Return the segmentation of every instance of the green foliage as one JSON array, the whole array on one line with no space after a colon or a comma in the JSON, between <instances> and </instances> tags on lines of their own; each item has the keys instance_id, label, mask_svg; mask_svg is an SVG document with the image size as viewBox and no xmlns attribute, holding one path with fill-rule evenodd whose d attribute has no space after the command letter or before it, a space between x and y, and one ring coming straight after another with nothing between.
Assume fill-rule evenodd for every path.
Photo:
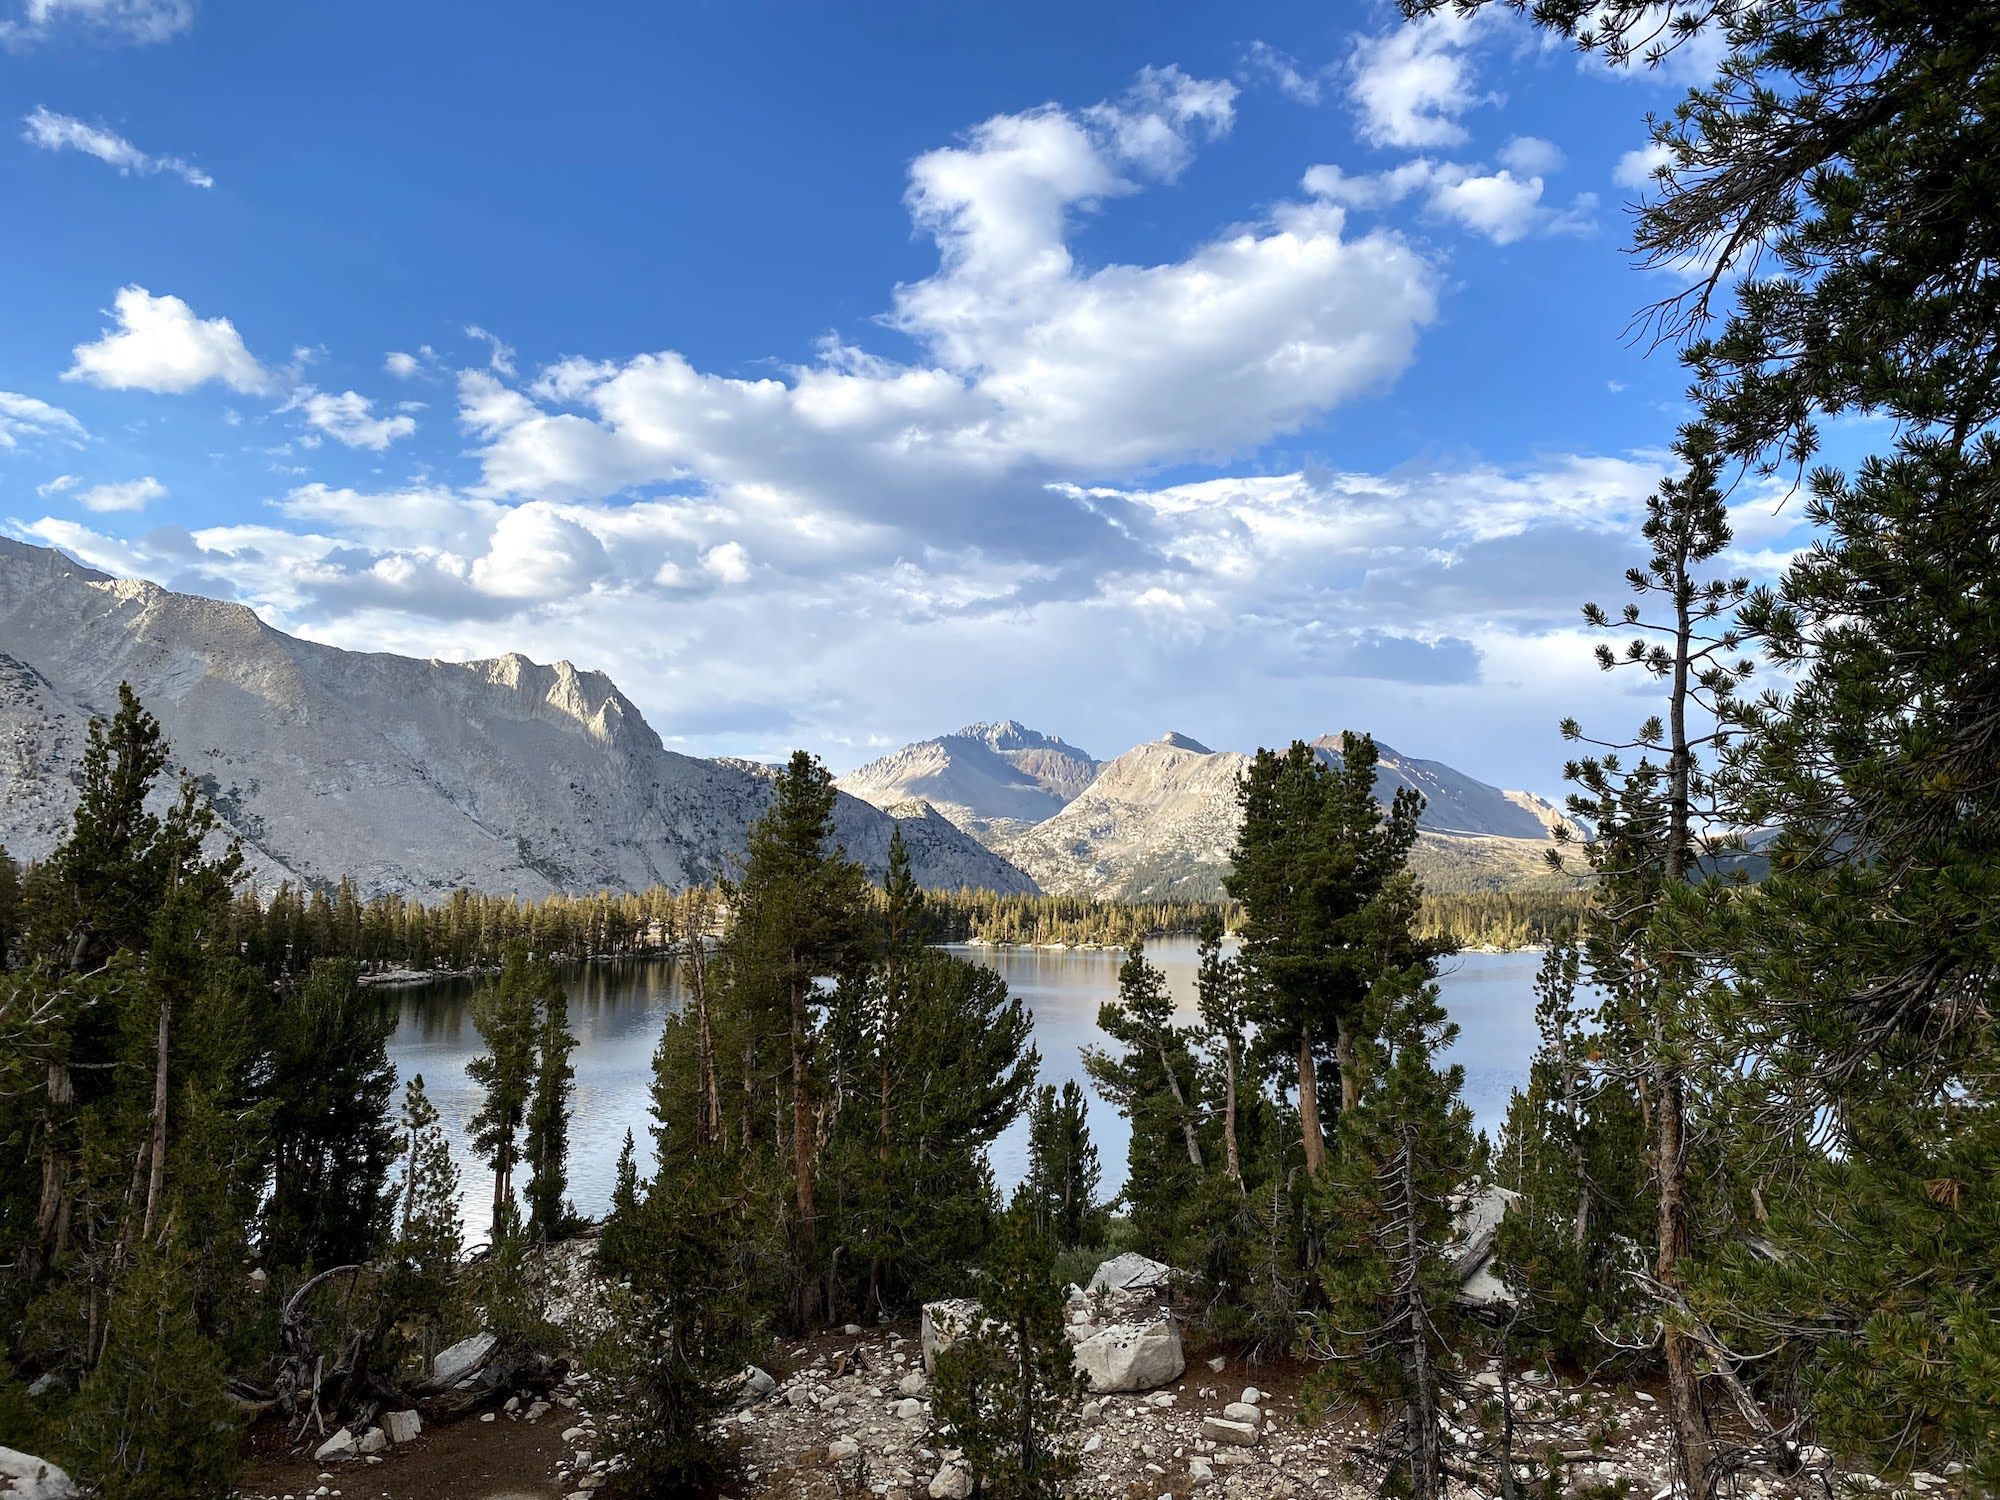
<instances>
[{"instance_id":1,"label":"green foliage","mask_svg":"<svg viewBox=\"0 0 2000 1500\"><path fill-rule=\"evenodd\" d=\"M567 998L558 981L545 987L536 1039L537 1057L534 1085L525 1120L526 1134L524 1158L532 1172L526 1195L529 1208L528 1232L531 1238L544 1240L562 1233L575 1219L575 1211L566 1204L568 1138L575 1071L570 1059L578 1043L569 1028Z\"/></svg>"},{"instance_id":2,"label":"green foliage","mask_svg":"<svg viewBox=\"0 0 2000 1500\"><path fill-rule=\"evenodd\" d=\"M387 1301L395 1316L417 1324L420 1352L428 1356L448 1342L459 1325L463 1310L461 1267L463 1247L460 1217L460 1176L435 1107L430 1102L420 1073L407 1083L400 1120L404 1174L397 1196L396 1228L387 1259L388 1271Z\"/></svg>"},{"instance_id":3,"label":"green foliage","mask_svg":"<svg viewBox=\"0 0 2000 1500\"><path fill-rule=\"evenodd\" d=\"M1066 1334L1064 1297L1055 1277L1053 1243L1037 1229L1033 1205L1019 1198L999 1219L977 1284L982 1321L938 1356L932 1396L938 1446L958 1447L974 1480L974 1494L994 1500L1066 1500L1078 1494L1079 1456L1076 1445L1084 1383L1073 1364L1072 1346Z\"/></svg>"},{"instance_id":4,"label":"green foliage","mask_svg":"<svg viewBox=\"0 0 2000 1500\"><path fill-rule=\"evenodd\" d=\"M1413 933L1420 890L1407 869L1423 799L1402 787L1386 810L1373 798L1377 753L1371 737L1347 735L1337 759L1297 741L1283 755L1261 749L1241 782L1243 816L1228 889L1245 907L1241 962L1262 1063L1277 1076L1290 1078L1299 1095L1302 1144L1308 1169L1318 1171L1326 1148L1322 1116L1332 1113L1323 1078L1331 1061L1343 1104L1353 1096L1352 1053L1376 984L1411 965L1428 965L1444 948Z\"/></svg>"},{"instance_id":5,"label":"green foliage","mask_svg":"<svg viewBox=\"0 0 2000 1500\"><path fill-rule=\"evenodd\" d=\"M378 1251L390 1223L392 1200L386 1184L398 1141L387 1117L395 1079L386 1048L395 1023L391 1009L361 988L353 963L321 959L302 982L282 988L272 1034L269 1126L274 1178L264 1229L265 1256L272 1266L326 1268L365 1261Z\"/></svg>"},{"instance_id":6,"label":"green foliage","mask_svg":"<svg viewBox=\"0 0 2000 1500\"><path fill-rule=\"evenodd\" d=\"M1049 1238L1059 1252L1097 1244L1103 1236L1103 1212L1096 1199L1101 1175L1098 1154L1090 1137L1084 1093L1074 1080L1066 1080L1061 1088L1046 1083L1037 1090L1029 1110L1029 1155L1027 1171L1018 1199L1034 1218L1036 1232Z\"/></svg>"},{"instance_id":7,"label":"green foliage","mask_svg":"<svg viewBox=\"0 0 2000 1500\"><path fill-rule=\"evenodd\" d=\"M1119 999L1100 1008L1098 1026L1123 1049L1117 1053L1094 1047L1084 1048L1083 1062L1094 1087L1129 1120L1131 1128L1126 1185L1122 1195L1142 1252L1171 1263L1188 1224L1187 1213L1204 1165L1198 1137L1197 1069L1187 1029L1173 1023L1173 1004L1162 973L1146 961L1143 944L1132 945L1119 972Z\"/></svg>"},{"instance_id":8,"label":"green foliage","mask_svg":"<svg viewBox=\"0 0 2000 1500\"><path fill-rule=\"evenodd\" d=\"M71 1405L62 1453L66 1468L94 1478L106 1500L203 1500L226 1493L239 1465L239 1423L226 1395L224 1355L198 1328L186 1255L172 1236L145 1248L121 1277L107 1305L103 1352Z\"/></svg>"},{"instance_id":9,"label":"green foliage","mask_svg":"<svg viewBox=\"0 0 2000 1500\"><path fill-rule=\"evenodd\" d=\"M732 1164L714 1158L671 1176L662 1173L640 1194L621 1166L621 1188L599 1249L601 1264L618 1281L586 1359L603 1395L602 1415L606 1450L621 1461L611 1485L612 1493L652 1499L706 1493L733 1471L733 1453L714 1421L731 1403L732 1381L759 1336L767 1218L759 1187Z\"/></svg>"},{"instance_id":10,"label":"green foliage","mask_svg":"<svg viewBox=\"0 0 2000 1500\"><path fill-rule=\"evenodd\" d=\"M1589 1366L1609 1360L1606 1330L1637 1316L1632 1257L1649 1232L1650 1201L1643 1191L1644 1123L1637 1100L1624 1079L1606 1071L1607 1044L1578 1001L1580 958L1574 943L1549 948L1535 984L1541 1046L1531 1063L1527 1086L1514 1092L1494 1162L1496 1183L1520 1195L1500 1225L1496 1249L1507 1280L1524 1300L1523 1329L1559 1358Z\"/></svg>"},{"instance_id":11,"label":"green foliage","mask_svg":"<svg viewBox=\"0 0 2000 1500\"><path fill-rule=\"evenodd\" d=\"M485 1050L466 1065L467 1074L483 1089L482 1105L469 1124L471 1142L494 1172L493 1221L496 1242L516 1220L519 1213L514 1191L514 1170L520 1159L521 1135L535 1093L543 1039L543 1014L552 1005L561 1003L560 983L548 963L532 958L524 948L509 951L499 975L474 994L469 1010Z\"/></svg>"},{"instance_id":12,"label":"green foliage","mask_svg":"<svg viewBox=\"0 0 2000 1500\"><path fill-rule=\"evenodd\" d=\"M1361 1084L1354 1104L1342 1113L1334 1157L1314 1196L1315 1219L1326 1239L1318 1276L1327 1304L1313 1319L1304 1347L1313 1357L1337 1363L1339 1395L1373 1401L1393 1414L1381 1441L1392 1490L1426 1500L1444 1493L1445 1440L1441 1423L1444 1389L1462 1348L1457 1275L1445 1252L1452 1240L1455 1204L1480 1164L1469 1111L1461 1100L1463 1068L1438 1066L1435 1055L1456 1036L1419 966L1380 979L1381 1030L1358 1043L1355 1058Z\"/></svg>"}]
</instances>

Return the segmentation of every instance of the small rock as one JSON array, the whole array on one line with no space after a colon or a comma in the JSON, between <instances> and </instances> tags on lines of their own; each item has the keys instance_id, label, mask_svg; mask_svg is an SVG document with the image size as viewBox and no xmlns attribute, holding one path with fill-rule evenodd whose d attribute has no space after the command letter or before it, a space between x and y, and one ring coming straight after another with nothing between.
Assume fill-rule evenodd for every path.
<instances>
[{"instance_id":1,"label":"small rock","mask_svg":"<svg viewBox=\"0 0 2000 1500\"><path fill-rule=\"evenodd\" d=\"M827 1454L829 1461L839 1463L850 1461L857 1457L861 1451L859 1442L850 1437L840 1437L828 1445Z\"/></svg>"},{"instance_id":2,"label":"small rock","mask_svg":"<svg viewBox=\"0 0 2000 1500\"><path fill-rule=\"evenodd\" d=\"M929 1382L921 1372L914 1370L902 1377L897 1388L905 1397L922 1397L928 1392Z\"/></svg>"},{"instance_id":3,"label":"small rock","mask_svg":"<svg viewBox=\"0 0 2000 1500\"><path fill-rule=\"evenodd\" d=\"M1241 1447L1254 1447L1259 1439L1260 1428L1257 1424L1237 1421L1222 1417L1205 1416L1202 1421L1201 1430L1203 1435L1215 1441Z\"/></svg>"},{"instance_id":4,"label":"small rock","mask_svg":"<svg viewBox=\"0 0 2000 1500\"><path fill-rule=\"evenodd\" d=\"M1264 1415L1260 1407L1242 1402L1232 1402L1225 1406L1223 1416L1230 1421L1246 1423L1259 1428L1263 1425Z\"/></svg>"},{"instance_id":5,"label":"small rock","mask_svg":"<svg viewBox=\"0 0 2000 1500\"><path fill-rule=\"evenodd\" d=\"M858 1336L864 1331L859 1324L849 1323L844 1325L841 1331L844 1336L851 1337Z\"/></svg>"},{"instance_id":6,"label":"small rock","mask_svg":"<svg viewBox=\"0 0 2000 1500\"><path fill-rule=\"evenodd\" d=\"M382 1428L370 1426L359 1438L356 1445L358 1452L364 1455L381 1453L389 1446L389 1439Z\"/></svg>"},{"instance_id":7,"label":"small rock","mask_svg":"<svg viewBox=\"0 0 2000 1500\"><path fill-rule=\"evenodd\" d=\"M382 1419L382 1426L390 1442L394 1444L402 1444L412 1441L421 1433L422 1425L419 1413L413 1409L386 1413Z\"/></svg>"},{"instance_id":8,"label":"small rock","mask_svg":"<svg viewBox=\"0 0 2000 1500\"><path fill-rule=\"evenodd\" d=\"M493 1412L489 1411L481 1414L479 1420L484 1423L490 1423L495 1421L497 1415Z\"/></svg>"},{"instance_id":9,"label":"small rock","mask_svg":"<svg viewBox=\"0 0 2000 1500\"><path fill-rule=\"evenodd\" d=\"M1221 1373L1226 1369L1227 1361L1226 1356L1215 1356L1207 1361L1208 1368L1215 1373Z\"/></svg>"},{"instance_id":10,"label":"small rock","mask_svg":"<svg viewBox=\"0 0 2000 1500\"><path fill-rule=\"evenodd\" d=\"M968 1500L972 1493L973 1486L971 1474L963 1465L953 1462L942 1466L929 1484L927 1494L934 1500Z\"/></svg>"},{"instance_id":11,"label":"small rock","mask_svg":"<svg viewBox=\"0 0 2000 1500\"><path fill-rule=\"evenodd\" d=\"M897 1419L903 1421L920 1420L926 1415L927 1407L925 1402L912 1396L898 1402L893 1409L893 1413Z\"/></svg>"},{"instance_id":12,"label":"small rock","mask_svg":"<svg viewBox=\"0 0 2000 1500\"><path fill-rule=\"evenodd\" d=\"M1257 1387L1247 1387L1243 1391L1239 1399L1243 1404L1255 1406L1261 1405L1263 1394Z\"/></svg>"},{"instance_id":13,"label":"small rock","mask_svg":"<svg viewBox=\"0 0 2000 1500\"><path fill-rule=\"evenodd\" d=\"M524 1416L530 1422L537 1421L551 1409L550 1403L543 1400L534 1400L526 1409Z\"/></svg>"},{"instance_id":14,"label":"small rock","mask_svg":"<svg viewBox=\"0 0 2000 1500\"><path fill-rule=\"evenodd\" d=\"M315 1460L322 1462L345 1460L357 1456L357 1442L355 1434L346 1428L341 1428L328 1437L315 1451Z\"/></svg>"}]
</instances>

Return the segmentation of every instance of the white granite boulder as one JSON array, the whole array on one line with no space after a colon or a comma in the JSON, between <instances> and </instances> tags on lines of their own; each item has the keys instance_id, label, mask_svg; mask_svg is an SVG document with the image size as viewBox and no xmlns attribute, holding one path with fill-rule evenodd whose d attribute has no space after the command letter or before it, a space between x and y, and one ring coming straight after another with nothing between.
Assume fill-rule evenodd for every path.
<instances>
[{"instance_id":1,"label":"white granite boulder","mask_svg":"<svg viewBox=\"0 0 2000 1500\"><path fill-rule=\"evenodd\" d=\"M498 1346L498 1338L490 1333L479 1333L459 1341L439 1353L434 1360L428 1383L432 1389L447 1390L478 1373L486 1364Z\"/></svg>"},{"instance_id":2,"label":"white granite boulder","mask_svg":"<svg viewBox=\"0 0 2000 1500\"><path fill-rule=\"evenodd\" d=\"M1133 1252L1125 1252L1100 1264L1092 1276L1085 1293L1104 1292L1163 1296L1170 1290L1173 1272L1170 1266Z\"/></svg>"},{"instance_id":3,"label":"white granite boulder","mask_svg":"<svg viewBox=\"0 0 2000 1500\"><path fill-rule=\"evenodd\" d=\"M399 1445L413 1441L422 1431L421 1417L415 1409L386 1412L381 1418L383 1430L391 1443Z\"/></svg>"},{"instance_id":4,"label":"white granite boulder","mask_svg":"<svg viewBox=\"0 0 2000 1500\"><path fill-rule=\"evenodd\" d=\"M923 1367L926 1375L936 1375L936 1356L975 1328L982 1316L980 1305L976 1299L958 1298L926 1303L922 1310L920 1337Z\"/></svg>"},{"instance_id":5,"label":"white granite boulder","mask_svg":"<svg viewBox=\"0 0 2000 1500\"><path fill-rule=\"evenodd\" d=\"M1184 1354L1177 1326L1170 1317L1160 1316L1148 1320L1116 1323L1098 1328L1075 1345L1075 1367L1087 1377L1093 1392L1147 1392L1181 1377L1185 1370Z\"/></svg>"},{"instance_id":6,"label":"white granite boulder","mask_svg":"<svg viewBox=\"0 0 2000 1500\"><path fill-rule=\"evenodd\" d=\"M76 1500L79 1488L64 1470L40 1458L0 1445L0 1481L6 1481L0 1488L10 1500Z\"/></svg>"}]
</instances>

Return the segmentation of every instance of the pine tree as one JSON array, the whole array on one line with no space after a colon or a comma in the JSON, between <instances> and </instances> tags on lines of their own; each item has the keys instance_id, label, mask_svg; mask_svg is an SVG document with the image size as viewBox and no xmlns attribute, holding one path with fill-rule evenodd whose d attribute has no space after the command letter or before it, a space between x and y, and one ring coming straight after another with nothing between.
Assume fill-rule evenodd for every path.
<instances>
[{"instance_id":1,"label":"pine tree","mask_svg":"<svg viewBox=\"0 0 2000 1500\"><path fill-rule=\"evenodd\" d=\"M1437 1066L1436 1054L1456 1037L1421 966L1382 979L1386 1009L1378 1034L1358 1039L1353 1060L1358 1086L1354 1103L1342 1112L1336 1153L1314 1203L1326 1240L1318 1277L1327 1300L1303 1342L1310 1357L1339 1363L1338 1388L1381 1405L1389 1419L1376 1450L1395 1491L1417 1500L1436 1500L1445 1493L1447 1450L1441 1418L1460 1352L1458 1278L1445 1252L1451 1242L1456 1202L1478 1168L1478 1153L1469 1111L1461 1100L1463 1068Z\"/></svg>"},{"instance_id":2,"label":"pine tree","mask_svg":"<svg viewBox=\"0 0 2000 1500\"><path fill-rule=\"evenodd\" d=\"M790 1130L774 1147L789 1168L793 1182L791 1325L802 1330L815 1324L822 1306L826 1270L820 1232L816 1117L820 1103L815 1063L821 980L854 969L865 937L866 883L862 870L834 845L832 811L837 793L823 764L800 750L779 775L772 807L751 829L743 879L728 889L735 910L731 938L732 1002L745 1049L743 1129L755 1130L750 1103L765 1087L755 1075L759 1051L768 1038L781 1038Z\"/></svg>"},{"instance_id":3,"label":"pine tree","mask_svg":"<svg viewBox=\"0 0 2000 1500\"><path fill-rule=\"evenodd\" d=\"M425 1355L433 1354L456 1323L460 1300L459 1278L463 1252L459 1172L450 1151L448 1138L419 1073L406 1086L400 1122L404 1171L397 1198L397 1223L389 1257L391 1271L389 1304L399 1316L417 1318L427 1331Z\"/></svg>"},{"instance_id":4,"label":"pine tree","mask_svg":"<svg viewBox=\"0 0 2000 1500\"><path fill-rule=\"evenodd\" d=\"M466 1065L467 1074L485 1090L482 1105L470 1122L471 1141L493 1170L492 1226L495 1242L506 1236L517 1222L513 1180L520 1149L520 1137L532 1097L538 1055L539 1025L538 1001L555 988L554 976L520 947L509 951L498 977L481 988L472 999L469 1012L486 1050Z\"/></svg>"},{"instance_id":5,"label":"pine tree","mask_svg":"<svg viewBox=\"0 0 2000 1500\"><path fill-rule=\"evenodd\" d=\"M545 985L536 1037L537 1059L533 1090L526 1113L524 1158L532 1171L527 1191L530 1237L541 1240L561 1233L574 1213L565 1203L569 1127L575 1071L570 1059L578 1043L569 1028L567 998L558 981Z\"/></svg>"},{"instance_id":6,"label":"pine tree","mask_svg":"<svg viewBox=\"0 0 2000 1500\"><path fill-rule=\"evenodd\" d=\"M1173 1262L1187 1222L1187 1210L1204 1167L1197 1134L1199 1101L1194 1094L1197 1073L1186 1029L1176 1025L1163 973L1146 961L1143 942L1132 943L1119 973L1119 999L1101 1006L1098 1027L1123 1048L1117 1055L1095 1047L1084 1048L1082 1061L1095 1089L1131 1121L1127 1182L1123 1195L1142 1251Z\"/></svg>"},{"instance_id":7,"label":"pine tree","mask_svg":"<svg viewBox=\"0 0 2000 1500\"><path fill-rule=\"evenodd\" d=\"M1065 1329L1065 1302L1056 1281L1052 1243L1036 1230L1033 1206L1020 1199L1000 1220L977 1285L982 1317L977 1327L938 1354L932 1415L939 1432L938 1446L958 1447L973 1481L972 1495L990 1500L1067 1500L1074 1495L1081 1461L1075 1445L1083 1387Z\"/></svg>"},{"instance_id":8,"label":"pine tree","mask_svg":"<svg viewBox=\"0 0 2000 1500\"><path fill-rule=\"evenodd\" d=\"M91 1478L107 1500L202 1500L225 1492L240 1463L238 1422L227 1395L224 1352L198 1329L187 1254L171 1234L143 1248L108 1300L102 1352L71 1408L63 1455L76 1472Z\"/></svg>"},{"instance_id":9,"label":"pine tree","mask_svg":"<svg viewBox=\"0 0 2000 1500\"><path fill-rule=\"evenodd\" d=\"M1420 891L1407 869L1423 799L1402 787L1385 809L1373 797L1378 754L1371 737L1347 734L1336 763L1299 741L1282 756L1261 750L1241 783L1243 819L1227 889L1245 905L1241 964L1251 1013L1267 1063L1294 1066L1303 1149L1309 1174L1324 1163L1322 1052L1330 1046L1344 1108L1353 1101L1357 1080L1351 1060L1378 979L1413 964L1427 964L1444 949L1414 936Z\"/></svg>"},{"instance_id":10,"label":"pine tree","mask_svg":"<svg viewBox=\"0 0 2000 1500\"><path fill-rule=\"evenodd\" d=\"M360 986L354 963L322 958L302 981L285 987L280 995L269 1086L273 1183L265 1223L266 1258L273 1267L330 1267L367 1261L379 1249L392 1215L388 1178L397 1143L388 1115L395 1079L386 1048L395 1023L392 1012Z\"/></svg>"},{"instance_id":11,"label":"pine tree","mask_svg":"<svg viewBox=\"0 0 2000 1500\"><path fill-rule=\"evenodd\" d=\"M1246 1045L1246 1023L1238 961L1222 957L1223 923L1219 915L1210 913L1203 917L1197 936L1197 994L1203 1029L1201 1043L1210 1053L1213 1067L1221 1079L1219 1111L1222 1131L1224 1171L1240 1190L1244 1183L1238 1127Z\"/></svg>"},{"instance_id":12,"label":"pine tree","mask_svg":"<svg viewBox=\"0 0 2000 1500\"><path fill-rule=\"evenodd\" d=\"M1626 1247L1642 1243L1648 1231L1640 1165L1645 1151L1644 1120L1627 1081L1604 1068L1604 1059L1630 1050L1595 1031L1579 1001L1580 953L1573 941L1550 946L1535 982L1540 1047L1531 1062L1527 1086L1514 1092L1495 1159L1496 1181L1520 1197L1505 1211L1495 1249L1512 1285L1527 1302L1524 1322L1555 1354L1587 1366L1603 1361L1608 1354L1602 1329L1619 1323L1637 1311Z\"/></svg>"},{"instance_id":13,"label":"pine tree","mask_svg":"<svg viewBox=\"0 0 2000 1500\"><path fill-rule=\"evenodd\" d=\"M600 1259L615 1278L606 1315L589 1352L589 1365L602 1393L605 1446L620 1462L618 1482L624 1492L639 1495L708 1494L731 1470L733 1456L716 1420L731 1404L731 1383L759 1334L759 1279L765 1268L759 1245L766 1219L741 1163L710 1155L683 1172L658 1174L641 1195L625 1172L631 1157L628 1137L618 1201L599 1246Z\"/></svg>"},{"instance_id":14,"label":"pine tree","mask_svg":"<svg viewBox=\"0 0 2000 1500\"><path fill-rule=\"evenodd\" d=\"M1097 1243L1102 1233L1101 1213L1096 1200L1101 1174L1097 1150L1090 1137L1084 1093L1075 1080L1065 1080L1059 1091L1053 1083L1039 1086L1029 1112L1028 1166L1017 1200L1026 1204L1035 1221L1036 1233L1047 1236L1058 1251L1068 1251Z\"/></svg>"}]
</instances>

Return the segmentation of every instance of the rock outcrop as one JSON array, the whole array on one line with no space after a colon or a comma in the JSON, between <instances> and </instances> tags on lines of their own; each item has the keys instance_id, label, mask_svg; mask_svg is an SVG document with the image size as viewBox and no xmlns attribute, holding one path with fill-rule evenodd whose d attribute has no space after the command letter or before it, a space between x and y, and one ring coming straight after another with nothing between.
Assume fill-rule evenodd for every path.
<instances>
[{"instance_id":1,"label":"rock outcrop","mask_svg":"<svg viewBox=\"0 0 2000 1500\"><path fill-rule=\"evenodd\" d=\"M127 681L162 724L179 772L201 784L258 881L329 882L351 875L364 896L386 891L432 899L459 886L525 896L692 883L730 873L741 860L748 828L773 797L770 769L675 754L608 677L561 662L543 666L517 654L467 663L352 652L284 635L243 606L101 575L55 551L0 539L0 842L17 858L42 858L67 829L89 718L115 709L119 684ZM879 877L893 831L902 826L918 879L929 887L1033 891L1032 880L935 813L902 820L845 795L834 811L838 840Z\"/></svg>"}]
</instances>

